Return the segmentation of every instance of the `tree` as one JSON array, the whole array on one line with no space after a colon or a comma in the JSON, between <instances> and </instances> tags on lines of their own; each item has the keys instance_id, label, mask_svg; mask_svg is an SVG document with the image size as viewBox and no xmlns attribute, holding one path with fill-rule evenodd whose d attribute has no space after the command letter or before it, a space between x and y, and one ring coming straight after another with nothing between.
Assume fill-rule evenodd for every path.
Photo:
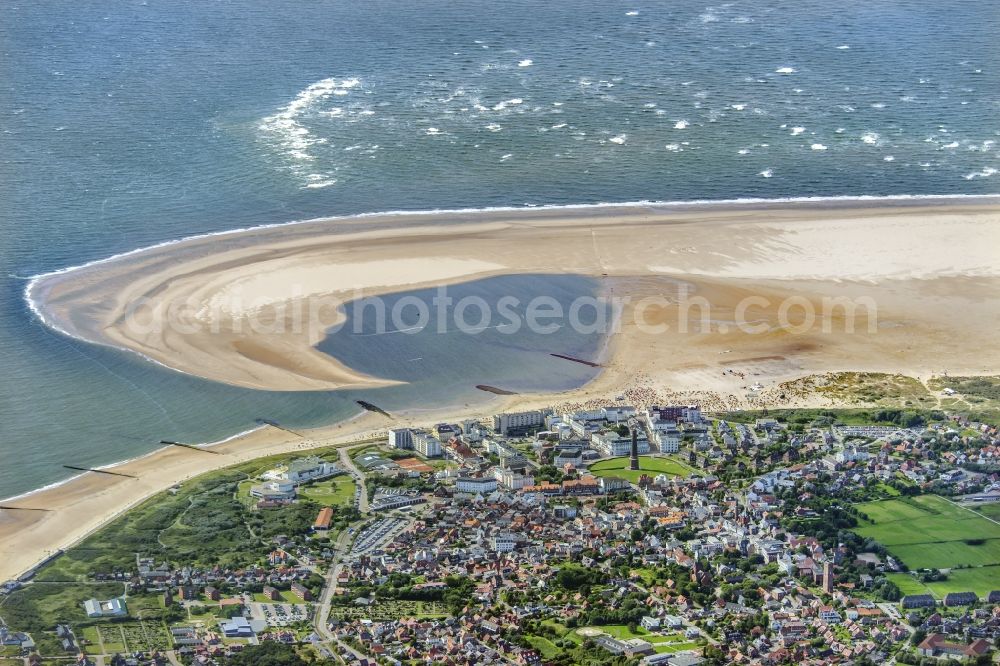
<instances>
[{"instance_id":1,"label":"tree","mask_svg":"<svg viewBox=\"0 0 1000 666\"><path fill-rule=\"evenodd\" d=\"M280 643L269 641L258 645L248 645L242 651L227 658L225 662L226 666L308 666L308 662L299 655L292 646Z\"/></svg>"}]
</instances>

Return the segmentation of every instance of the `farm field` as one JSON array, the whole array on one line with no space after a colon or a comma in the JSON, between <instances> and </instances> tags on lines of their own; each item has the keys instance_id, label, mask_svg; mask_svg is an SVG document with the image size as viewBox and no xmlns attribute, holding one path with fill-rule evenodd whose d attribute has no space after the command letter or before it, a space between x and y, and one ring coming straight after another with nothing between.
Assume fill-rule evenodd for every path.
<instances>
[{"instance_id":1,"label":"farm field","mask_svg":"<svg viewBox=\"0 0 1000 666\"><path fill-rule=\"evenodd\" d=\"M685 476L691 472L690 468L680 462L673 459L649 456L639 456L639 462L640 470L634 471L629 469L629 456L602 460L592 464L588 468L591 474L598 477L614 476L627 479L631 482L637 482L642 473L654 476L658 474L666 474L670 476Z\"/></svg>"},{"instance_id":2,"label":"farm field","mask_svg":"<svg viewBox=\"0 0 1000 666\"><path fill-rule=\"evenodd\" d=\"M904 595L917 594L931 594L938 599L951 592L973 591L982 598L988 595L991 591L1000 589L1000 566L991 566L965 569L954 569L948 575L948 580L924 583L908 573L895 573L889 575L890 580L896 584Z\"/></svg>"},{"instance_id":3,"label":"farm field","mask_svg":"<svg viewBox=\"0 0 1000 666\"><path fill-rule=\"evenodd\" d=\"M989 504L971 505L970 508L984 516L985 516L994 520L1000 521L1000 502L997 502Z\"/></svg>"},{"instance_id":4,"label":"farm field","mask_svg":"<svg viewBox=\"0 0 1000 666\"><path fill-rule=\"evenodd\" d=\"M978 567L1000 564L1000 524L995 523L974 512L958 506L943 498L931 494L916 497L876 501L855 505L859 512L866 516L854 530L859 535L874 539L886 547L888 551L911 569L933 568Z\"/></svg>"}]
</instances>

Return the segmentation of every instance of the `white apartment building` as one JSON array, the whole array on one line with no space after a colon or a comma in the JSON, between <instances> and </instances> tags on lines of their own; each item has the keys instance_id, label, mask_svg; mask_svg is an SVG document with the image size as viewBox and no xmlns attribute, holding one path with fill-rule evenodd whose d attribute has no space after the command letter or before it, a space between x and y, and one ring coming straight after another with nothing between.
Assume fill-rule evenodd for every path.
<instances>
[{"instance_id":1,"label":"white apartment building","mask_svg":"<svg viewBox=\"0 0 1000 666\"><path fill-rule=\"evenodd\" d=\"M412 434L413 444L413 449L425 457L432 458L442 456L442 444L440 440L432 435L425 433L416 432Z\"/></svg>"},{"instance_id":2,"label":"white apartment building","mask_svg":"<svg viewBox=\"0 0 1000 666\"><path fill-rule=\"evenodd\" d=\"M668 424L668 427L653 430L654 437L661 452L668 453L675 453L679 451L681 440L681 432L673 424Z\"/></svg>"},{"instance_id":3,"label":"white apartment building","mask_svg":"<svg viewBox=\"0 0 1000 666\"><path fill-rule=\"evenodd\" d=\"M475 494L487 494L497 490L497 482L496 478L485 477L481 478L471 477L459 477L456 482L456 490L460 492Z\"/></svg>"},{"instance_id":4,"label":"white apartment building","mask_svg":"<svg viewBox=\"0 0 1000 666\"><path fill-rule=\"evenodd\" d=\"M407 428L401 428L399 429L389 429L388 434L388 445L392 448L396 449L411 450L414 448L413 435L413 431Z\"/></svg>"},{"instance_id":5,"label":"white apartment building","mask_svg":"<svg viewBox=\"0 0 1000 666\"><path fill-rule=\"evenodd\" d=\"M493 428L496 433L503 435L507 435L512 433L521 432L544 426L545 414L541 411L535 411L495 414L493 420Z\"/></svg>"},{"instance_id":6,"label":"white apartment building","mask_svg":"<svg viewBox=\"0 0 1000 666\"><path fill-rule=\"evenodd\" d=\"M516 545L516 539L512 534L506 533L502 533L493 536L492 539L494 551L500 553L507 553L513 551Z\"/></svg>"},{"instance_id":7,"label":"white apartment building","mask_svg":"<svg viewBox=\"0 0 1000 666\"><path fill-rule=\"evenodd\" d=\"M592 446L606 456L616 457L630 455L631 451L631 437L621 436L615 431L606 431L608 432L596 433L591 436L591 442ZM640 434L637 442L638 454L648 454L650 450L649 442L644 434Z\"/></svg>"},{"instance_id":8,"label":"white apartment building","mask_svg":"<svg viewBox=\"0 0 1000 666\"><path fill-rule=\"evenodd\" d=\"M499 485L510 490L519 490L523 488L535 485L535 480L533 475L518 472L510 469L497 467L495 470L494 475Z\"/></svg>"}]
</instances>

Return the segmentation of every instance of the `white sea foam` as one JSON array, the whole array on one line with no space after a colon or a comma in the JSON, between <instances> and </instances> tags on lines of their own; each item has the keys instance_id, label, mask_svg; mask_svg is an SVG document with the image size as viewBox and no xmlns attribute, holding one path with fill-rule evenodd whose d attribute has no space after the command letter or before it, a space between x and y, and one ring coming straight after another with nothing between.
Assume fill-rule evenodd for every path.
<instances>
[{"instance_id":1,"label":"white sea foam","mask_svg":"<svg viewBox=\"0 0 1000 666\"><path fill-rule=\"evenodd\" d=\"M328 187L333 185L337 183L337 179L327 179L323 180L320 180L307 183L304 187L311 189L316 189Z\"/></svg>"},{"instance_id":2,"label":"white sea foam","mask_svg":"<svg viewBox=\"0 0 1000 666\"><path fill-rule=\"evenodd\" d=\"M563 128L567 126L567 123L560 123L551 126L551 129L559 129Z\"/></svg>"},{"instance_id":3,"label":"white sea foam","mask_svg":"<svg viewBox=\"0 0 1000 666\"><path fill-rule=\"evenodd\" d=\"M967 180L972 180L978 178L987 178L992 176L997 173L997 169L992 167L986 167L981 170L982 171L970 173L963 177Z\"/></svg>"},{"instance_id":4,"label":"white sea foam","mask_svg":"<svg viewBox=\"0 0 1000 666\"><path fill-rule=\"evenodd\" d=\"M957 148L960 144L956 141L954 141L949 143L942 146L942 148L948 149L952 149Z\"/></svg>"},{"instance_id":5,"label":"white sea foam","mask_svg":"<svg viewBox=\"0 0 1000 666\"><path fill-rule=\"evenodd\" d=\"M805 128L800 126L796 126L791 128L791 132L790 132L792 136L796 136L801 134L805 132Z\"/></svg>"},{"instance_id":6,"label":"white sea foam","mask_svg":"<svg viewBox=\"0 0 1000 666\"><path fill-rule=\"evenodd\" d=\"M775 72L781 74L791 74L796 72L797 70L792 67L785 66L776 69Z\"/></svg>"},{"instance_id":7,"label":"white sea foam","mask_svg":"<svg viewBox=\"0 0 1000 666\"><path fill-rule=\"evenodd\" d=\"M872 102L871 107L877 109L884 109L886 106L886 104L881 102L876 102L878 103L873 103Z\"/></svg>"},{"instance_id":8,"label":"white sea foam","mask_svg":"<svg viewBox=\"0 0 1000 666\"><path fill-rule=\"evenodd\" d=\"M738 104L733 104L732 103L731 108L738 111L741 111L745 109L747 105L742 103Z\"/></svg>"},{"instance_id":9,"label":"white sea foam","mask_svg":"<svg viewBox=\"0 0 1000 666\"><path fill-rule=\"evenodd\" d=\"M745 149L740 149L736 152L741 155L746 155L750 153L750 151L751 150L743 148Z\"/></svg>"},{"instance_id":10,"label":"white sea foam","mask_svg":"<svg viewBox=\"0 0 1000 666\"><path fill-rule=\"evenodd\" d=\"M850 48L850 46L845 44L845 45L836 46L837 50L849 50Z\"/></svg>"},{"instance_id":11,"label":"white sea foam","mask_svg":"<svg viewBox=\"0 0 1000 666\"><path fill-rule=\"evenodd\" d=\"M441 130L435 127L430 127L425 130L425 134L432 136L440 135L442 133Z\"/></svg>"},{"instance_id":12,"label":"white sea foam","mask_svg":"<svg viewBox=\"0 0 1000 666\"><path fill-rule=\"evenodd\" d=\"M484 127L488 130L492 132L496 132L501 131L502 128L500 124L495 123L489 123Z\"/></svg>"},{"instance_id":13,"label":"white sea foam","mask_svg":"<svg viewBox=\"0 0 1000 666\"><path fill-rule=\"evenodd\" d=\"M295 163L312 161L314 157L310 152L309 147L326 142L322 137L314 137L308 128L301 123L300 119L311 114L333 117L344 112L339 106L323 111L318 111L317 106L332 95L348 94L350 90L360 86L361 82L359 78L338 79L331 77L315 82L304 89L290 102L276 113L261 119L257 129L293 161L293 170L301 169Z\"/></svg>"},{"instance_id":14,"label":"white sea foam","mask_svg":"<svg viewBox=\"0 0 1000 666\"><path fill-rule=\"evenodd\" d=\"M889 156L886 156L882 159L886 162L891 162L895 160L895 157L891 155L887 155Z\"/></svg>"},{"instance_id":15,"label":"white sea foam","mask_svg":"<svg viewBox=\"0 0 1000 666\"><path fill-rule=\"evenodd\" d=\"M531 59L524 59L518 62L518 67L529 67L533 64L533 60Z\"/></svg>"},{"instance_id":16,"label":"white sea foam","mask_svg":"<svg viewBox=\"0 0 1000 666\"><path fill-rule=\"evenodd\" d=\"M815 151L824 151L828 149L827 146L821 143L815 143L811 144L811 149Z\"/></svg>"},{"instance_id":17,"label":"white sea foam","mask_svg":"<svg viewBox=\"0 0 1000 666\"><path fill-rule=\"evenodd\" d=\"M682 119L675 122L674 127L676 129L684 129L688 127L690 123L686 120Z\"/></svg>"},{"instance_id":18,"label":"white sea foam","mask_svg":"<svg viewBox=\"0 0 1000 666\"><path fill-rule=\"evenodd\" d=\"M499 102L492 107L493 110L497 111L506 109L510 106L519 105L523 103L523 99L519 98L511 98L513 99L506 100Z\"/></svg>"},{"instance_id":19,"label":"white sea foam","mask_svg":"<svg viewBox=\"0 0 1000 666\"><path fill-rule=\"evenodd\" d=\"M610 142L618 145L622 145L626 142L627 134L621 134L613 137L609 139Z\"/></svg>"},{"instance_id":20,"label":"white sea foam","mask_svg":"<svg viewBox=\"0 0 1000 666\"><path fill-rule=\"evenodd\" d=\"M513 154L509 153L502 156L501 155L500 161L503 162L508 160L513 157Z\"/></svg>"},{"instance_id":21,"label":"white sea foam","mask_svg":"<svg viewBox=\"0 0 1000 666\"><path fill-rule=\"evenodd\" d=\"M627 16L637 16L639 15L639 11L635 10L630 10L632 11L628 11L624 14Z\"/></svg>"},{"instance_id":22,"label":"white sea foam","mask_svg":"<svg viewBox=\"0 0 1000 666\"><path fill-rule=\"evenodd\" d=\"M669 144L665 145L665 149L671 152L680 152L683 150L680 144L674 143Z\"/></svg>"},{"instance_id":23,"label":"white sea foam","mask_svg":"<svg viewBox=\"0 0 1000 666\"><path fill-rule=\"evenodd\" d=\"M867 132L862 134L860 138L863 143L871 145L875 145L879 142L880 138L879 134L875 132Z\"/></svg>"},{"instance_id":24,"label":"white sea foam","mask_svg":"<svg viewBox=\"0 0 1000 666\"><path fill-rule=\"evenodd\" d=\"M773 170L769 168L763 170L757 174L765 178L771 178L773 175Z\"/></svg>"}]
</instances>

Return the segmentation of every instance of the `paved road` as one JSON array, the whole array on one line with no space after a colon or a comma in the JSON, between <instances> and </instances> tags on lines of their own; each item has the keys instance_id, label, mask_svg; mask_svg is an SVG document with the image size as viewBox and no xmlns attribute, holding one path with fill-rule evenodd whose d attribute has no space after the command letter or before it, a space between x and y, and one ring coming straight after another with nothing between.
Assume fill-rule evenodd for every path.
<instances>
[{"instance_id":1,"label":"paved road","mask_svg":"<svg viewBox=\"0 0 1000 666\"><path fill-rule=\"evenodd\" d=\"M333 632L329 630L328 622L333 594L340 574L343 568L343 560L347 553L354 535L345 530L339 536L333 547L334 555L334 563L328 575L316 610L314 622L317 632L324 640L332 643L339 647L341 651L347 651L351 653L358 659L369 658L369 657L337 639Z\"/></svg>"},{"instance_id":2,"label":"paved road","mask_svg":"<svg viewBox=\"0 0 1000 666\"><path fill-rule=\"evenodd\" d=\"M360 491L359 496L358 509L363 514L368 514L370 511L366 481L365 476L357 467L353 462L350 455L350 451L361 446L367 446L367 444L342 448L339 451L341 464L348 470L354 478Z\"/></svg>"},{"instance_id":3,"label":"paved road","mask_svg":"<svg viewBox=\"0 0 1000 666\"><path fill-rule=\"evenodd\" d=\"M338 646L341 651L348 651L360 659L369 657L337 639L329 629L328 624L332 600L339 576L343 568L343 562L349 551L356 534L344 529L333 546L334 557L321 594L314 617L314 624L318 634L325 640ZM362 516L367 516L370 512L365 474L354 464L350 454L354 450L371 444L364 443L339 449L340 464L353 476L359 490L357 507Z\"/></svg>"}]
</instances>

